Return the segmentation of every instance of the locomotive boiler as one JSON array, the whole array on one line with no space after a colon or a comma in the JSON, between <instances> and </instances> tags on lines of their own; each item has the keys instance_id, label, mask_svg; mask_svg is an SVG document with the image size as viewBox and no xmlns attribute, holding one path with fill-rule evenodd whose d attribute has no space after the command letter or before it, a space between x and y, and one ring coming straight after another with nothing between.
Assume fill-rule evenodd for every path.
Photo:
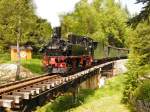
<instances>
[{"instance_id":1,"label":"locomotive boiler","mask_svg":"<svg viewBox=\"0 0 150 112\"><path fill-rule=\"evenodd\" d=\"M50 73L57 73L64 74L76 71L76 70L83 69L83 68L91 66L93 62L93 58L94 50L95 50L97 46L97 42L95 42L89 37L85 36L81 36L72 34L68 35L68 37L66 41L62 39L61 34L61 27L55 27L53 30L52 40L45 46L43 50L44 52L42 61L45 69Z\"/></svg>"}]
</instances>

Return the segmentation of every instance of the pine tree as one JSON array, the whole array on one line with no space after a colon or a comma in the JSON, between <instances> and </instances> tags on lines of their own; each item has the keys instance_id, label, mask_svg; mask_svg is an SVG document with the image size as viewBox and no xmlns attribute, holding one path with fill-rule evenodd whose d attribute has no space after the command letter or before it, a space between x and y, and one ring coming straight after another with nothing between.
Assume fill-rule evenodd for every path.
<instances>
[{"instance_id":1,"label":"pine tree","mask_svg":"<svg viewBox=\"0 0 150 112\"><path fill-rule=\"evenodd\" d=\"M130 25L134 28L141 22L146 21L149 23L150 9L150 0L137 0L137 3L142 3L143 5L142 11L137 15L129 20L128 23Z\"/></svg>"}]
</instances>

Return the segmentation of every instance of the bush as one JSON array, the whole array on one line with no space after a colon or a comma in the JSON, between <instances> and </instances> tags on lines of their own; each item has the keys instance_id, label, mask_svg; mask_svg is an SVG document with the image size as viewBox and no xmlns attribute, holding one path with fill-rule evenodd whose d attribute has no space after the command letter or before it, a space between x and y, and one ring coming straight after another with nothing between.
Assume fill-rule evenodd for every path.
<instances>
[{"instance_id":1,"label":"bush","mask_svg":"<svg viewBox=\"0 0 150 112\"><path fill-rule=\"evenodd\" d=\"M136 89L140 87L141 84L143 84L143 81L140 79L143 79L143 77L148 75L150 72L150 65L140 66L142 67L135 66L135 68L132 64L132 67L130 64L129 68L130 67L129 71L128 71L125 83L125 89L123 93L123 97L122 102L125 103L131 103L132 101L132 97L135 92Z\"/></svg>"},{"instance_id":2,"label":"bush","mask_svg":"<svg viewBox=\"0 0 150 112\"><path fill-rule=\"evenodd\" d=\"M146 101L150 102L150 80L145 80L147 81L143 81L145 82L139 86L134 92L134 94L135 100L139 100Z\"/></svg>"},{"instance_id":3,"label":"bush","mask_svg":"<svg viewBox=\"0 0 150 112\"><path fill-rule=\"evenodd\" d=\"M133 71L129 71L126 73L126 77L125 80L126 78L125 85L125 89L124 87L122 102L125 103L129 103L133 92L138 86L140 83L138 79L138 75L137 71L135 71L131 70Z\"/></svg>"}]
</instances>

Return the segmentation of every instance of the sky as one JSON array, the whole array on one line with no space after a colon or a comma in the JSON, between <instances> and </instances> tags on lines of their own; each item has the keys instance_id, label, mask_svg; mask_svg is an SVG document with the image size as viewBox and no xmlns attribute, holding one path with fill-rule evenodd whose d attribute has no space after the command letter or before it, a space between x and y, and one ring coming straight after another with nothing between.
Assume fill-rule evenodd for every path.
<instances>
[{"instance_id":1,"label":"sky","mask_svg":"<svg viewBox=\"0 0 150 112\"><path fill-rule=\"evenodd\" d=\"M48 19L46 20L51 23L52 27L59 26L60 26L59 15L63 13L65 13L73 11L76 3L80 1L81 0L33 0L35 4L36 10L36 14L42 18L44 19ZM122 6L128 5L127 6L131 14L133 14L137 13L141 10L142 4L135 4L136 0L121 0ZM90 3L93 0L89 0ZM119 0L115 0L117 1Z\"/></svg>"},{"instance_id":2,"label":"sky","mask_svg":"<svg viewBox=\"0 0 150 112\"><path fill-rule=\"evenodd\" d=\"M136 0L120 0L122 4L122 6L124 6L125 8L126 4L128 8L130 13L132 14L139 13L143 5L144 4L135 4L136 2ZM117 1L119 0L115 0Z\"/></svg>"}]
</instances>

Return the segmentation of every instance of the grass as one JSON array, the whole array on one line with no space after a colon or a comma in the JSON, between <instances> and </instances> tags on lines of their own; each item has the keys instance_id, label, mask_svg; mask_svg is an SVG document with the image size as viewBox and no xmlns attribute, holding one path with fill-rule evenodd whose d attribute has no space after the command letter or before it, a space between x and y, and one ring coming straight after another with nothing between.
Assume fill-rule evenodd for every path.
<instances>
[{"instance_id":1,"label":"grass","mask_svg":"<svg viewBox=\"0 0 150 112\"><path fill-rule=\"evenodd\" d=\"M84 104L76 108L70 110L73 112L82 112L86 111L91 112L113 112L111 111L116 112L130 112L129 108L121 103L123 89L124 87L123 82L125 77L123 75L121 76L120 76L113 78L110 80L108 80L107 85L104 87L98 90L96 90L93 96L87 98Z\"/></svg>"},{"instance_id":2,"label":"grass","mask_svg":"<svg viewBox=\"0 0 150 112\"><path fill-rule=\"evenodd\" d=\"M123 89L124 89L124 83L125 76L123 75L122 75L109 79L104 87L96 90L92 90L88 89L84 90L81 90L78 97L78 102L74 104L74 103L70 102L72 101L72 97L70 96L65 96L57 98L54 102L55 103L49 103L36 111L39 112L131 112L131 111L128 106L125 105L121 103Z\"/></svg>"},{"instance_id":3,"label":"grass","mask_svg":"<svg viewBox=\"0 0 150 112\"><path fill-rule=\"evenodd\" d=\"M33 73L39 74L43 74L44 73L41 61L41 58L37 57L34 56L34 59L28 60L21 60L21 65L26 68L28 69ZM0 64L5 63L17 63L12 61L11 62L10 55L9 53L3 53L5 54L0 53Z\"/></svg>"},{"instance_id":4,"label":"grass","mask_svg":"<svg viewBox=\"0 0 150 112\"><path fill-rule=\"evenodd\" d=\"M43 68L44 69L42 66L41 59L32 59L30 60L22 60L21 62L22 66L28 69L33 73L39 74L43 74L44 72Z\"/></svg>"},{"instance_id":5,"label":"grass","mask_svg":"<svg viewBox=\"0 0 150 112\"><path fill-rule=\"evenodd\" d=\"M2 53L4 54L0 53L0 65L2 63L6 63L10 62L10 54L6 53Z\"/></svg>"}]
</instances>

